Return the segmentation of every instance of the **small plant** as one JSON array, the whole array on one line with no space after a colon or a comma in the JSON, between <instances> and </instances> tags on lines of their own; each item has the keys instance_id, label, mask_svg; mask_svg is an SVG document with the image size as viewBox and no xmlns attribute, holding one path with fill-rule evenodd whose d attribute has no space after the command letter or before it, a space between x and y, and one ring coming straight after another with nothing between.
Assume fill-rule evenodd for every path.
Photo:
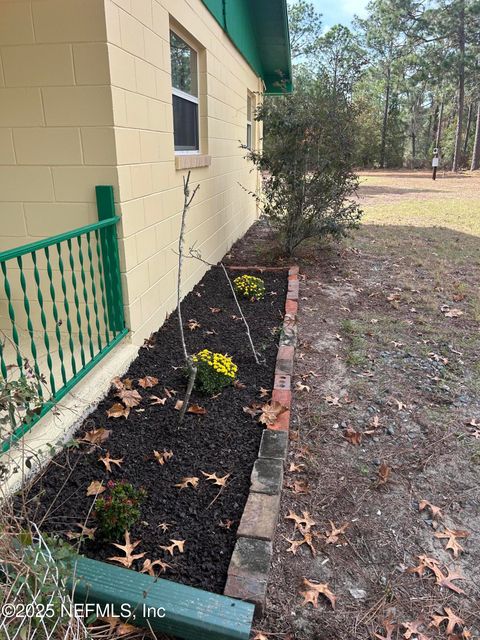
<instances>
[{"instance_id":1,"label":"small plant","mask_svg":"<svg viewBox=\"0 0 480 640\"><path fill-rule=\"evenodd\" d=\"M129 483L124 481L118 482L108 481L107 486L109 491L109 495L98 498L96 503L95 512L95 516L97 520L99 532L104 538L111 539L118 539L123 535L125 531L131 528L140 517L140 505L146 496L146 491L143 489L136 489Z\"/></svg>"},{"instance_id":2,"label":"small plant","mask_svg":"<svg viewBox=\"0 0 480 640\"><path fill-rule=\"evenodd\" d=\"M242 275L234 279L234 286L236 294L253 301L261 300L265 295L265 285L263 279L249 275Z\"/></svg>"},{"instance_id":3,"label":"small plant","mask_svg":"<svg viewBox=\"0 0 480 640\"><path fill-rule=\"evenodd\" d=\"M208 394L214 394L219 392L223 388L232 383L236 376L238 368L229 356L205 349L193 356L193 361L197 367L197 374L195 384L198 389Z\"/></svg>"}]
</instances>

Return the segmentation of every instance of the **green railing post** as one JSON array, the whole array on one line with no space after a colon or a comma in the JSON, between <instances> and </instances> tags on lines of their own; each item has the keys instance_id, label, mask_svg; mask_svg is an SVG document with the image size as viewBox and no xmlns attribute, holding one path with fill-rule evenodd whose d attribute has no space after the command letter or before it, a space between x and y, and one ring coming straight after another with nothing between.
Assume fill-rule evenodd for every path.
<instances>
[{"instance_id":1,"label":"green railing post","mask_svg":"<svg viewBox=\"0 0 480 640\"><path fill-rule=\"evenodd\" d=\"M122 293L120 275L120 270L116 226L111 226L100 231L102 254L103 271L105 279L105 283L109 325L110 331L121 331L125 328L124 319ZM99 221L115 217L115 211L113 187L111 186L100 185L95 187L96 193L97 208Z\"/></svg>"}]
</instances>

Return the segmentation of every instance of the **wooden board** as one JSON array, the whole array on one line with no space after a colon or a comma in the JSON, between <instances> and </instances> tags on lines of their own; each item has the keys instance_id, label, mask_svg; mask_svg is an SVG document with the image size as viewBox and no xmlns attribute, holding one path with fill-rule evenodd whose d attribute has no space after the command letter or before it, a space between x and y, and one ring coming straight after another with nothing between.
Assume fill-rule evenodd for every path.
<instances>
[{"instance_id":1,"label":"wooden board","mask_svg":"<svg viewBox=\"0 0 480 640\"><path fill-rule=\"evenodd\" d=\"M180 584L167 580L154 578L138 572L80 556L75 560L74 575L76 579L75 594L75 601L110 605L119 614L122 606L134 612L135 617L127 621L132 625L148 628L147 620L153 630L176 636L185 640L249 640L255 605L249 603Z\"/></svg>"}]
</instances>

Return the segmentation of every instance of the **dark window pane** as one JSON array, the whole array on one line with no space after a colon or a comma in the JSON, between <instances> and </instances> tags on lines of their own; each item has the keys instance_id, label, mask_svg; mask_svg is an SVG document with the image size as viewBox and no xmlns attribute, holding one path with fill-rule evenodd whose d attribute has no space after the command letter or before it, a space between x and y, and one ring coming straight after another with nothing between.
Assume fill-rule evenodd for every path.
<instances>
[{"instance_id":1,"label":"dark window pane","mask_svg":"<svg viewBox=\"0 0 480 640\"><path fill-rule=\"evenodd\" d=\"M197 104L174 95L173 96L174 139L175 150L199 150L198 118L198 106Z\"/></svg>"},{"instance_id":2,"label":"dark window pane","mask_svg":"<svg viewBox=\"0 0 480 640\"><path fill-rule=\"evenodd\" d=\"M178 36L174 33L170 31L171 68L173 87L194 96L198 96L197 79L197 54L193 49Z\"/></svg>"},{"instance_id":3,"label":"dark window pane","mask_svg":"<svg viewBox=\"0 0 480 640\"><path fill-rule=\"evenodd\" d=\"M252 147L252 126L251 124L247 124L247 139L246 144L247 148L251 149Z\"/></svg>"}]
</instances>

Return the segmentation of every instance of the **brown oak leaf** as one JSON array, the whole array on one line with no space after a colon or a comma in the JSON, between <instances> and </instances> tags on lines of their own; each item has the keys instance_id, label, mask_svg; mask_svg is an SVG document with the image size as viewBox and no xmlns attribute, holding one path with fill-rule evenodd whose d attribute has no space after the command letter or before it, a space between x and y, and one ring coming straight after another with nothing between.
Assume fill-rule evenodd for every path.
<instances>
[{"instance_id":1,"label":"brown oak leaf","mask_svg":"<svg viewBox=\"0 0 480 640\"><path fill-rule=\"evenodd\" d=\"M382 463L378 470L378 479L377 481L378 485L382 485L387 483L390 477L391 473L391 468L383 462Z\"/></svg>"},{"instance_id":2,"label":"brown oak leaf","mask_svg":"<svg viewBox=\"0 0 480 640\"><path fill-rule=\"evenodd\" d=\"M470 532L463 530L452 530L446 527L443 532L435 532L434 536L439 539L447 539L448 541L445 548L452 550L454 558L457 558L460 553L464 551L464 548L458 543L457 538L465 538L469 536Z\"/></svg>"},{"instance_id":3,"label":"brown oak leaf","mask_svg":"<svg viewBox=\"0 0 480 640\"><path fill-rule=\"evenodd\" d=\"M191 331L196 330L196 329L201 327L201 325L198 321L194 319L190 319L187 324L187 326L190 330Z\"/></svg>"},{"instance_id":4,"label":"brown oak leaf","mask_svg":"<svg viewBox=\"0 0 480 640\"><path fill-rule=\"evenodd\" d=\"M126 567L126 568L130 568L135 560L141 558L145 556L145 552L138 554L134 554L132 553L141 541L139 540L135 542L131 543L129 531L125 531L124 538L125 536L125 544L121 545L116 543L111 543L116 547L125 553L125 557L117 556L108 558L108 560L114 561L119 563Z\"/></svg>"},{"instance_id":5,"label":"brown oak leaf","mask_svg":"<svg viewBox=\"0 0 480 640\"><path fill-rule=\"evenodd\" d=\"M121 417L128 418L130 412L130 408L126 407L120 403L116 403L106 411L107 417L112 418L119 418Z\"/></svg>"},{"instance_id":6,"label":"brown oak leaf","mask_svg":"<svg viewBox=\"0 0 480 640\"><path fill-rule=\"evenodd\" d=\"M289 519L295 521L295 529L300 528L304 531L309 531L316 523L311 517L310 513L307 511L303 511L301 517L290 509L289 512L285 519Z\"/></svg>"},{"instance_id":7,"label":"brown oak leaf","mask_svg":"<svg viewBox=\"0 0 480 640\"><path fill-rule=\"evenodd\" d=\"M138 380L138 384L144 389L151 388L157 385L159 381L158 378L151 376L145 376L145 377Z\"/></svg>"},{"instance_id":8,"label":"brown oak leaf","mask_svg":"<svg viewBox=\"0 0 480 640\"><path fill-rule=\"evenodd\" d=\"M105 465L107 471L110 472L112 471L111 465L114 464L119 467L120 467L124 460L124 458L114 459L110 457L110 452L108 451L105 457L100 457L99 460L100 461Z\"/></svg>"},{"instance_id":9,"label":"brown oak leaf","mask_svg":"<svg viewBox=\"0 0 480 640\"><path fill-rule=\"evenodd\" d=\"M196 488L200 479L197 477L184 477L179 483L175 484L175 487L177 487L181 489L181 490L189 487Z\"/></svg>"},{"instance_id":10,"label":"brown oak leaf","mask_svg":"<svg viewBox=\"0 0 480 640\"><path fill-rule=\"evenodd\" d=\"M325 533L325 544L335 544L339 539L340 535L344 533L349 526L349 523L344 523L341 527L337 528L334 523L332 520L329 521L331 529L330 533L328 530Z\"/></svg>"},{"instance_id":11,"label":"brown oak leaf","mask_svg":"<svg viewBox=\"0 0 480 640\"><path fill-rule=\"evenodd\" d=\"M170 539L171 545L167 546L160 546L160 548L166 551L173 557L175 549L179 549L177 550L181 553L184 553L184 546L186 542L185 540L178 540Z\"/></svg>"},{"instance_id":12,"label":"brown oak leaf","mask_svg":"<svg viewBox=\"0 0 480 640\"><path fill-rule=\"evenodd\" d=\"M440 508L434 505L427 500L424 499L419 502L419 511L422 511L428 508L432 516L432 518L442 518L443 516Z\"/></svg>"},{"instance_id":13,"label":"brown oak leaf","mask_svg":"<svg viewBox=\"0 0 480 640\"><path fill-rule=\"evenodd\" d=\"M160 567L160 572L162 573L166 572L167 568L171 568L171 565L159 559L154 561L152 561L148 558L144 560L143 566L140 573L148 573L150 576L155 577L155 573L154 569L156 566Z\"/></svg>"},{"instance_id":14,"label":"brown oak leaf","mask_svg":"<svg viewBox=\"0 0 480 640\"><path fill-rule=\"evenodd\" d=\"M66 534L69 539L75 539L86 538L92 540L94 539L94 535L96 531L96 528L90 528L81 523L75 523L75 527L76 526L80 528L80 532L67 531Z\"/></svg>"},{"instance_id":15,"label":"brown oak leaf","mask_svg":"<svg viewBox=\"0 0 480 640\"><path fill-rule=\"evenodd\" d=\"M174 456L173 451L169 450L164 450L163 452L159 452L155 450L154 449L153 454L158 463L162 466L169 460Z\"/></svg>"},{"instance_id":16,"label":"brown oak leaf","mask_svg":"<svg viewBox=\"0 0 480 640\"><path fill-rule=\"evenodd\" d=\"M463 627L464 621L453 612L451 608L447 607L444 607L444 611L446 615L432 615L432 621L429 626L439 629L443 622L447 622L447 626L446 631L447 635L453 634L455 630L455 626Z\"/></svg>"},{"instance_id":17,"label":"brown oak leaf","mask_svg":"<svg viewBox=\"0 0 480 640\"><path fill-rule=\"evenodd\" d=\"M154 405L165 405L167 398L159 398L159 397L155 395L151 395L149 398L154 402L149 403L153 406Z\"/></svg>"},{"instance_id":18,"label":"brown oak leaf","mask_svg":"<svg viewBox=\"0 0 480 640\"><path fill-rule=\"evenodd\" d=\"M270 426L275 424L279 416L288 411L288 407L284 406L279 401L274 400L269 403L265 404L260 408L262 412L259 418L259 422Z\"/></svg>"},{"instance_id":19,"label":"brown oak leaf","mask_svg":"<svg viewBox=\"0 0 480 640\"><path fill-rule=\"evenodd\" d=\"M455 580L465 579L461 574L455 571L451 571L447 567L447 576L444 576L440 570L440 575L436 575L436 583L440 586L445 587L453 591L458 594L463 594L466 592L452 582Z\"/></svg>"},{"instance_id":20,"label":"brown oak leaf","mask_svg":"<svg viewBox=\"0 0 480 640\"><path fill-rule=\"evenodd\" d=\"M348 427L344 432L344 437L353 445L360 445L362 440L362 433L357 431L351 427Z\"/></svg>"},{"instance_id":21,"label":"brown oak leaf","mask_svg":"<svg viewBox=\"0 0 480 640\"><path fill-rule=\"evenodd\" d=\"M226 483L231 474L229 473L222 477L218 477L216 473L207 473L202 471L201 473L207 478L207 481L212 481L215 485L222 486L222 487L226 486Z\"/></svg>"},{"instance_id":22,"label":"brown oak leaf","mask_svg":"<svg viewBox=\"0 0 480 640\"><path fill-rule=\"evenodd\" d=\"M106 488L101 481L94 480L88 486L86 494L87 496L98 495L102 493L106 490Z\"/></svg>"},{"instance_id":23,"label":"brown oak leaf","mask_svg":"<svg viewBox=\"0 0 480 640\"><path fill-rule=\"evenodd\" d=\"M336 603L336 597L333 593L328 587L328 583L324 583L316 584L304 578L304 584L307 588L307 590L301 593L304 597L304 605L311 603L316 609L318 606L318 598L320 594L324 595L330 603L333 609L335 609Z\"/></svg>"},{"instance_id":24,"label":"brown oak leaf","mask_svg":"<svg viewBox=\"0 0 480 640\"><path fill-rule=\"evenodd\" d=\"M85 442L90 444L97 445L102 443L111 435L111 430L106 429L102 427L100 428L89 431L84 434L83 438L80 439L80 442Z\"/></svg>"},{"instance_id":25,"label":"brown oak leaf","mask_svg":"<svg viewBox=\"0 0 480 640\"><path fill-rule=\"evenodd\" d=\"M121 399L124 405L128 408L132 408L138 406L140 403L142 398L137 390L129 389L121 389L116 395Z\"/></svg>"}]
</instances>

